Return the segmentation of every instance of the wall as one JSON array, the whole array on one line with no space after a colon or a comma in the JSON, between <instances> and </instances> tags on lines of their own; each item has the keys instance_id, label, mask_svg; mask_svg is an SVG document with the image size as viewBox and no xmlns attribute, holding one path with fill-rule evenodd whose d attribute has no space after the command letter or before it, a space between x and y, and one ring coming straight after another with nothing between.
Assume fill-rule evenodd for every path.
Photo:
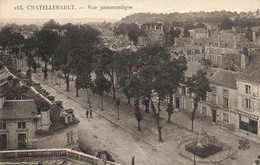
<instances>
[{"instance_id":1,"label":"wall","mask_svg":"<svg viewBox=\"0 0 260 165\"><path fill-rule=\"evenodd\" d=\"M39 135L35 138L37 138L36 147L40 149L43 148L74 148L74 146L79 147L77 146L78 140L78 124L71 126L67 128L64 130L57 132L54 133L56 134L48 135ZM74 143L67 144L67 132L71 132L69 131L73 131L73 139Z\"/></svg>"},{"instance_id":2,"label":"wall","mask_svg":"<svg viewBox=\"0 0 260 165\"><path fill-rule=\"evenodd\" d=\"M0 130L0 134L7 134L7 138L8 140L7 145L7 149L18 149L18 134L23 133L27 134L26 135L27 144L27 148L35 148L34 144L35 138L36 123L34 121L26 120L16 120L14 121L7 121L6 130ZM26 123L26 128L24 129L18 129L18 122L21 121L25 121Z\"/></svg>"}]
</instances>

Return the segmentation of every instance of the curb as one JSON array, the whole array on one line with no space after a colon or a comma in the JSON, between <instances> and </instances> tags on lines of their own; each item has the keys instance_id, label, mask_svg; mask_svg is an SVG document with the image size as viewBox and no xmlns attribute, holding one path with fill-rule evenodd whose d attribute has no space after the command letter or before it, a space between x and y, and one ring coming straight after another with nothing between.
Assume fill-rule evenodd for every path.
<instances>
[{"instance_id":1,"label":"curb","mask_svg":"<svg viewBox=\"0 0 260 165\"><path fill-rule=\"evenodd\" d=\"M52 85L46 82L41 81L40 79L34 76L31 76L34 78L44 83L50 87L70 98L76 102L83 106L87 109L93 110L92 111L105 119L110 122L124 130L134 136L146 143L154 147L160 147L158 146L157 146L151 143L144 139L132 132L127 129L116 123L110 119L106 117L92 108L86 107L88 106L83 103L77 100L72 96L71 96L63 91L62 91L59 89L54 88Z\"/></svg>"}]
</instances>

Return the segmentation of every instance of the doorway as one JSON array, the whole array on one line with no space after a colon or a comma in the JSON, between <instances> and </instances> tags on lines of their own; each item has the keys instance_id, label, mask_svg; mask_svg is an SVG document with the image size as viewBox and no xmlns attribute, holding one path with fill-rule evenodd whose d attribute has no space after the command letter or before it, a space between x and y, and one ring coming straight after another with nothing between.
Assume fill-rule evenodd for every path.
<instances>
[{"instance_id":1,"label":"doorway","mask_svg":"<svg viewBox=\"0 0 260 165\"><path fill-rule=\"evenodd\" d=\"M216 110L212 110L212 120L215 124L216 122Z\"/></svg>"},{"instance_id":2,"label":"doorway","mask_svg":"<svg viewBox=\"0 0 260 165\"><path fill-rule=\"evenodd\" d=\"M7 149L7 134L0 134L0 150Z\"/></svg>"},{"instance_id":3,"label":"doorway","mask_svg":"<svg viewBox=\"0 0 260 165\"><path fill-rule=\"evenodd\" d=\"M18 147L19 149L23 149L26 148L26 134L18 134Z\"/></svg>"},{"instance_id":4,"label":"doorway","mask_svg":"<svg viewBox=\"0 0 260 165\"><path fill-rule=\"evenodd\" d=\"M175 102L176 108L179 109L180 107L180 99L177 97L176 96Z\"/></svg>"}]
</instances>

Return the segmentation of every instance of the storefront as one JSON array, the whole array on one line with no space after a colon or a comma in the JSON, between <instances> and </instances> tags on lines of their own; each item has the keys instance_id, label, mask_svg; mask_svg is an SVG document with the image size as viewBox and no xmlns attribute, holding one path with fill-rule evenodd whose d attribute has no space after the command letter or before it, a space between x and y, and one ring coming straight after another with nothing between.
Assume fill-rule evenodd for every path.
<instances>
[{"instance_id":1,"label":"storefront","mask_svg":"<svg viewBox=\"0 0 260 165\"><path fill-rule=\"evenodd\" d=\"M254 115L239 111L238 114L239 112L239 129L241 129L254 134L258 135L258 116Z\"/></svg>"}]
</instances>

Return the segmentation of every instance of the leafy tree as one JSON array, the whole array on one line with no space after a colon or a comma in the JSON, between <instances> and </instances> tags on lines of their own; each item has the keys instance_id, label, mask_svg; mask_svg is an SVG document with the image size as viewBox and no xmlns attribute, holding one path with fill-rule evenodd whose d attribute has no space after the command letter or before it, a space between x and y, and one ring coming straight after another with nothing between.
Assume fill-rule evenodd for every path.
<instances>
[{"instance_id":1,"label":"leafy tree","mask_svg":"<svg viewBox=\"0 0 260 165\"><path fill-rule=\"evenodd\" d=\"M77 98L79 96L79 92L78 94L79 89L84 88L84 82L83 75L78 75L76 78L75 82L76 94Z\"/></svg>"},{"instance_id":2,"label":"leafy tree","mask_svg":"<svg viewBox=\"0 0 260 165\"><path fill-rule=\"evenodd\" d=\"M69 90L69 75L72 70L74 70L76 74L76 76L84 76L84 81L89 81L90 74L93 70L92 62L92 54L95 54L96 48L100 41L99 37L100 33L100 32L95 29L94 29L88 25L82 25L78 26L68 23L70 24L63 25L62 28L64 32L62 45L59 47L59 51L57 53L55 57L54 64L56 59L57 60L56 65L56 67L60 67L63 68L63 72L65 75L66 82L67 86L67 90ZM90 84L89 82L85 82L84 84ZM87 87L85 86L85 88L89 88Z\"/></svg>"},{"instance_id":3,"label":"leafy tree","mask_svg":"<svg viewBox=\"0 0 260 165\"><path fill-rule=\"evenodd\" d=\"M38 53L41 57L42 59L45 63L44 72L44 79L47 79L47 64L52 56L54 55L55 51L59 44L61 39L59 33L55 31L47 29L41 29L36 35L38 47Z\"/></svg>"},{"instance_id":4,"label":"leafy tree","mask_svg":"<svg viewBox=\"0 0 260 165\"><path fill-rule=\"evenodd\" d=\"M34 36L31 37L24 40L24 44L22 48L22 50L25 54L27 58L27 62L28 68L29 68L27 72L29 76L30 78L31 76L31 67L35 68L34 70L36 73L36 68L37 68L36 64L34 60L33 54L37 48L37 46L36 37Z\"/></svg>"},{"instance_id":5,"label":"leafy tree","mask_svg":"<svg viewBox=\"0 0 260 165\"><path fill-rule=\"evenodd\" d=\"M226 30L232 29L233 25L233 21L228 18L224 18L221 22L221 26L220 24L221 29Z\"/></svg>"},{"instance_id":6,"label":"leafy tree","mask_svg":"<svg viewBox=\"0 0 260 165\"><path fill-rule=\"evenodd\" d=\"M101 109L103 112L103 96L104 92L109 93L110 91L111 86L111 82L104 76L102 72L96 72L96 76L94 80L94 82L92 88L93 93L98 93L96 94L100 95L101 103Z\"/></svg>"},{"instance_id":7,"label":"leafy tree","mask_svg":"<svg viewBox=\"0 0 260 165\"><path fill-rule=\"evenodd\" d=\"M11 36L12 38L10 48L11 49L11 53L15 53L16 57L18 57L18 55L21 51L23 44L24 44L24 40L25 40L23 35L19 34L21 33L14 32L14 34L13 32Z\"/></svg>"},{"instance_id":8,"label":"leafy tree","mask_svg":"<svg viewBox=\"0 0 260 165\"><path fill-rule=\"evenodd\" d=\"M11 44L12 40L12 32L13 34L12 28L8 27L6 27L6 26L2 28L0 32L0 44L3 48L5 52L6 50L7 49L9 48L12 43Z\"/></svg>"},{"instance_id":9,"label":"leafy tree","mask_svg":"<svg viewBox=\"0 0 260 165\"><path fill-rule=\"evenodd\" d=\"M244 36L252 42L253 40L253 36L252 31L250 26L248 26L247 29L246 36Z\"/></svg>"},{"instance_id":10,"label":"leafy tree","mask_svg":"<svg viewBox=\"0 0 260 165\"><path fill-rule=\"evenodd\" d=\"M167 106L166 110L168 113L168 122L169 124L171 120L171 116L173 113L173 95L177 90L178 86L179 88L180 83L184 83L185 77L185 70L187 70L187 62L185 57L179 57L179 59L173 59L170 61L162 65L161 71L158 80L161 81L162 86L161 89L159 87L158 92L159 90L164 91L166 88L166 91L165 91L169 96L169 102Z\"/></svg>"},{"instance_id":11,"label":"leafy tree","mask_svg":"<svg viewBox=\"0 0 260 165\"><path fill-rule=\"evenodd\" d=\"M126 82L126 88L128 91L129 95L135 99L134 103L135 109L135 116L138 123L138 131L140 131L141 130L140 125L140 123L144 117L144 116L141 112L139 107L139 103L140 97L144 94L143 85L141 81L141 79L138 73L134 73Z\"/></svg>"},{"instance_id":12,"label":"leafy tree","mask_svg":"<svg viewBox=\"0 0 260 165\"><path fill-rule=\"evenodd\" d=\"M96 56L96 69L102 72L110 77L110 80L112 84L113 95L113 99L117 98L116 97L115 92L115 84L114 80L115 68L115 63L116 53L108 48L104 47L106 48L101 48Z\"/></svg>"},{"instance_id":13,"label":"leafy tree","mask_svg":"<svg viewBox=\"0 0 260 165\"><path fill-rule=\"evenodd\" d=\"M156 120L156 123L158 132L159 142L160 142L164 141L162 139L161 129L162 131L162 125L161 127L159 122L160 120L160 99L159 97L158 110L156 113L156 109L152 100L151 101L151 107Z\"/></svg>"},{"instance_id":14,"label":"leafy tree","mask_svg":"<svg viewBox=\"0 0 260 165\"><path fill-rule=\"evenodd\" d=\"M43 27L42 28L46 30L56 30L60 31L61 29L61 25L54 20L55 19L50 19L48 22L44 23Z\"/></svg>"},{"instance_id":15,"label":"leafy tree","mask_svg":"<svg viewBox=\"0 0 260 165\"><path fill-rule=\"evenodd\" d=\"M160 46L156 45L151 46L142 48L136 52L139 55L137 61L135 68L135 71L138 72L139 76L140 76L141 84L143 84L144 97L149 99L148 100L150 101L153 88L153 82L155 74L158 70L158 65L164 61L168 61L170 57L170 55L168 51L164 48ZM145 104L147 114L149 111L149 104Z\"/></svg>"},{"instance_id":16,"label":"leafy tree","mask_svg":"<svg viewBox=\"0 0 260 165\"><path fill-rule=\"evenodd\" d=\"M192 95L193 95L193 109L191 117L191 123L192 121L191 129L193 132L193 125L197 108L198 106L198 102L201 100L205 100L207 95L207 92L211 92L210 84L208 79L206 76L207 73L202 70L199 70L196 75L193 75L190 79L189 77L187 81L188 93Z\"/></svg>"},{"instance_id":17,"label":"leafy tree","mask_svg":"<svg viewBox=\"0 0 260 165\"><path fill-rule=\"evenodd\" d=\"M190 37L190 31L189 33L187 26L186 28L185 26L184 30L183 34L184 32L184 37Z\"/></svg>"}]
</instances>

